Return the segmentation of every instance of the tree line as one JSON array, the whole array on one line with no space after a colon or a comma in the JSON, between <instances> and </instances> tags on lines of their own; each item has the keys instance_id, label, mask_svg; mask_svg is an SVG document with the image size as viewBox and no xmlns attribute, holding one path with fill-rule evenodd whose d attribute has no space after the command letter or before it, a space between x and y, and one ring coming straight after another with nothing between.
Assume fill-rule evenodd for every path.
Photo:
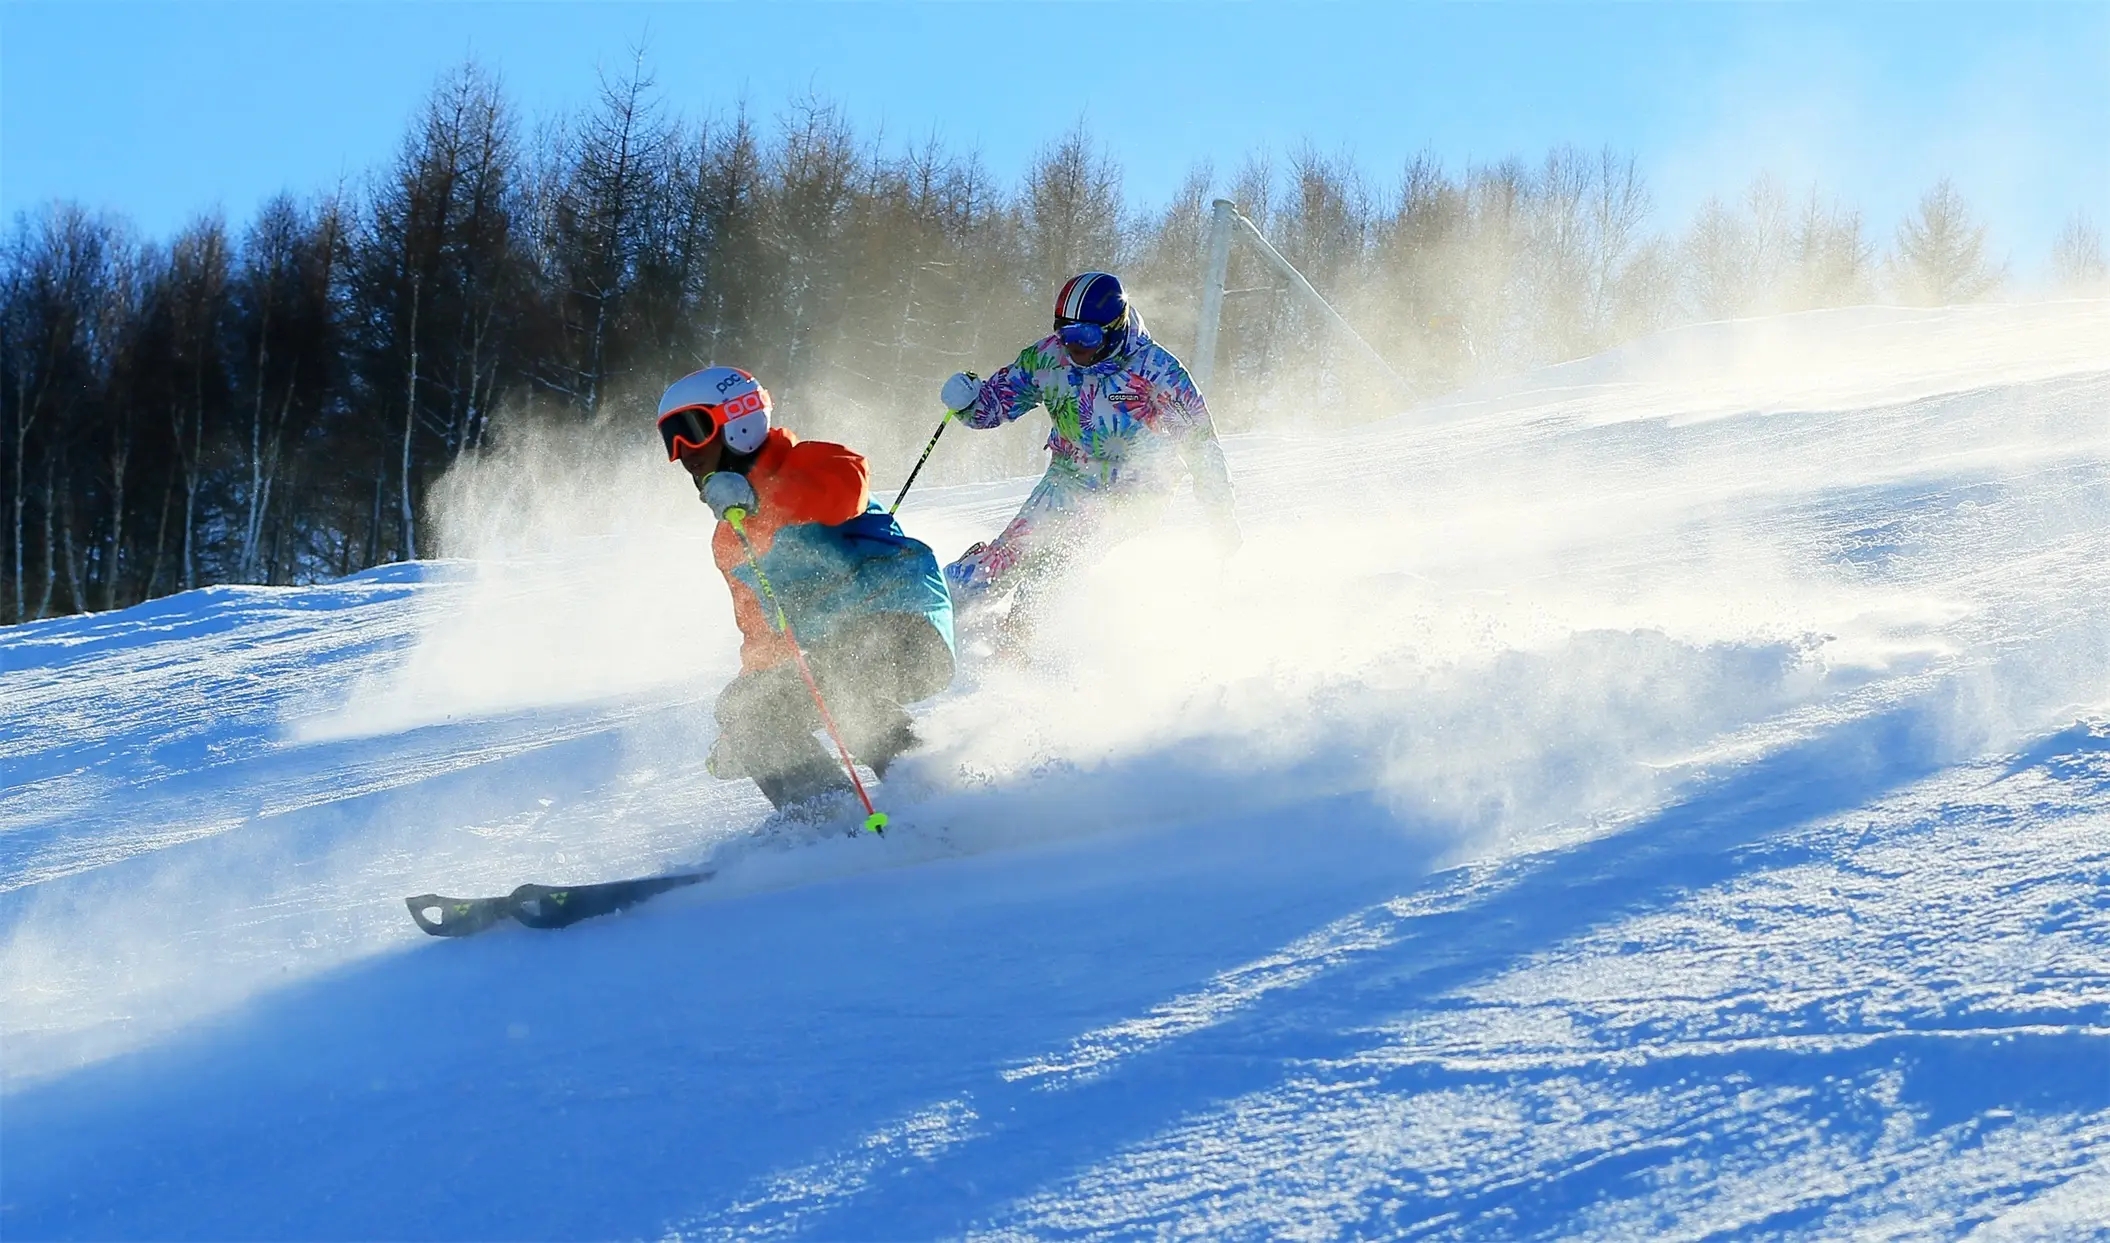
<instances>
[{"instance_id":1,"label":"tree line","mask_svg":"<svg viewBox=\"0 0 2110 1243\"><path fill-rule=\"evenodd\" d=\"M1054 289L1076 270L1120 271L1156 335L1177 352L1193 343L1212 197L1229 196L1423 394L1531 364L1579 356L1676 322L1894 298L1934 304L1986 297L2006 278L1970 208L1946 181L1931 189L1885 251L1855 210L1768 180L1704 205L1680 234L1653 231L1650 191L1631 157L1567 149L1455 171L1419 158L1389 187L1315 148L1249 158L1228 180L1197 166L1168 204L1142 208L1124 197L1121 171L1082 125L1046 144L1014 186L934 138L900 147L860 133L823 98L796 99L765 123L743 110L701 121L671 116L641 56L578 114L526 126L491 75L470 63L442 78L412 118L392 160L353 186L271 200L241 227L203 215L164 242L69 201L18 216L0 247L0 476L7 529L0 621L110 608L205 584L309 582L432 551L421 505L429 485L515 420L568 419L609 426L646 453L653 398L671 377L719 361L760 374L790 426L865 450L881 474L907 462L935 424L935 384L954 369L990 370L1045 330ZM1211 401L1227 431L1277 419L1322 425L1399 402L1255 257L1235 251ZM1038 442L1014 435L949 446L932 477L956 479L1036 470ZM2077 216L2054 248L2056 281L2076 290L2103 286L2101 233Z\"/></svg>"}]
</instances>

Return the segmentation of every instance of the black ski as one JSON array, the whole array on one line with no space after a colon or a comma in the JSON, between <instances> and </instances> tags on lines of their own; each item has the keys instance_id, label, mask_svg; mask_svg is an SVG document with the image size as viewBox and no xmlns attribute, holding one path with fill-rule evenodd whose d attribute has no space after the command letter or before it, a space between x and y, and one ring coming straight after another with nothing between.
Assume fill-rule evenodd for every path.
<instances>
[{"instance_id":1,"label":"black ski","mask_svg":"<svg viewBox=\"0 0 2110 1243\"><path fill-rule=\"evenodd\" d=\"M404 899L415 922L430 935L451 937L467 936L485 930L508 917L530 928L554 929L618 911L657 894L711 879L713 871L703 871L572 886L552 886L530 883L520 885L507 896L465 899L426 894Z\"/></svg>"}]
</instances>

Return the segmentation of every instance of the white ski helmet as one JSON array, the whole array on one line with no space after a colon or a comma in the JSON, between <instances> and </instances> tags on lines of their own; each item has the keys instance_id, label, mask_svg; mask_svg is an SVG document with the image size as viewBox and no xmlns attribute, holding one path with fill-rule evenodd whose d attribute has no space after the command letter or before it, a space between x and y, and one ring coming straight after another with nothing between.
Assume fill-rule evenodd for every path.
<instances>
[{"instance_id":1,"label":"white ski helmet","mask_svg":"<svg viewBox=\"0 0 2110 1243\"><path fill-rule=\"evenodd\" d=\"M657 422L671 462L678 459L682 449L703 449L722 431L726 448L735 454L753 454L762 446L770 427L771 398L751 373L736 367L714 366L685 376L667 388L659 403Z\"/></svg>"}]
</instances>

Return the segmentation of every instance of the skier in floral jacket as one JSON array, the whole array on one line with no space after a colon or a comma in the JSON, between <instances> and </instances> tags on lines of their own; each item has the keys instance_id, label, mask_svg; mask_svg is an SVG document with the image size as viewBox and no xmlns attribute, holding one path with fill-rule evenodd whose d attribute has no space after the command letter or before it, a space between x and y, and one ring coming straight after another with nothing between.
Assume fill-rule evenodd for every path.
<instances>
[{"instance_id":1,"label":"skier in floral jacket","mask_svg":"<svg viewBox=\"0 0 2110 1243\"><path fill-rule=\"evenodd\" d=\"M1036 594L1082 554L1110 546L1154 524L1173 491L1183 462L1220 545L1230 550L1241 542L1229 472L1205 403L1179 360L1151 339L1115 275L1088 271L1065 283L1056 301L1053 331L985 381L963 372L946 380L940 395L947 408L969 427L988 429L1016 420L1037 406L1048 410L1053 426L1046 445L1053 455L1047 471L1017 515L993 541L975 544L943 571L957 610L968 618L1017 590L998 637L998 649L1020 655L1031 632Z\"/></svg>"}]
</instances>

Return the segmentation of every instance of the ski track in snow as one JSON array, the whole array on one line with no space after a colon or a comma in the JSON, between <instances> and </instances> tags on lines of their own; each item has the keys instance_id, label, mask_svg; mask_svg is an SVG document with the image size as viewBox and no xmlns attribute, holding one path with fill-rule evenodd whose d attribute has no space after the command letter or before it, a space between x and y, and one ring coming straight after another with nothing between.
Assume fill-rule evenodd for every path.
<instances>
[{"instance_id":1,"label":"ski track in snow","mask_svg":"<svg viewBox=\"0 0 2110 1243\"><path fill-rule=\"evenodd\" d=\"M1214 575L1143 543L1110 556L1062 633L1097 656L1053 682L977 670L922 718L931 746L882 792L897 820L884 841L769 819L753 790L702 773L721 661L667 686L583 678L457 705L400 694L456 617L532 615L561 558L526 576L464 562L388 568L315 589L212 588L110 615L0 629L0 1233L10 1237L2110 1238L2110 302L1918 312L1854 310L1682 330L1335 437L1255 436L1232 443L1250 541L1238 566ZM403 918L401 895L636 874L711 859L720 879L570 932L429 943ZM909 524L946 554L1008 517L1023 481L923 492ZM1300 516L1318 498L1356 510L1363 533Z\"/></svg>"}]
</instances>

